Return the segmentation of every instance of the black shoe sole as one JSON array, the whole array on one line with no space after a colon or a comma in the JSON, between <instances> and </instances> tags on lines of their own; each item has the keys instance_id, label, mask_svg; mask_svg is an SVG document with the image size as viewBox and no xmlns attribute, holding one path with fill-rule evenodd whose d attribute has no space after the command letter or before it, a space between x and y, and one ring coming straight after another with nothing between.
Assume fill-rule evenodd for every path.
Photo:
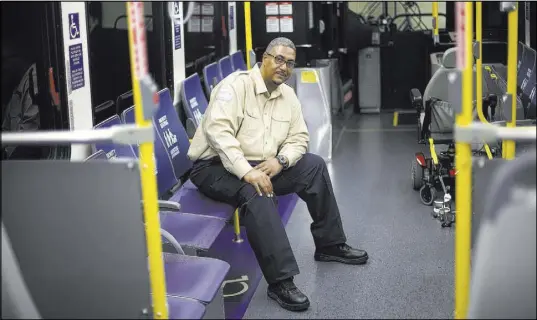
<instances>
[{"instance_id":1,"label":"black shoe sole","mask_svg":"<svg viewBox=\"0 0 537 320\"><path fill-rule=\"evenodd\" d=\"M300 311L304 311L308 309L310 305L310 302L308 301L304 303L300 304L289 304L283 301L274 293L270 291L267 292L269 298L270 298L274 300L283 308L290 311L294 311L296 312Z\"/></svg>"},{"instance_id":2,"label":"black shoe sole","mask_svg":"<svg viewBox=\"0 0 537 320\"><path fill-rule=\"evenodd\" d=\"M351 259L334 256L330 255L322 254L315 254L313 258L317 261L328 262L338 262L346 264L355 265L365 264L368 260L368 256L363 256L355 259Z\"/></svg>"}]
</instances>

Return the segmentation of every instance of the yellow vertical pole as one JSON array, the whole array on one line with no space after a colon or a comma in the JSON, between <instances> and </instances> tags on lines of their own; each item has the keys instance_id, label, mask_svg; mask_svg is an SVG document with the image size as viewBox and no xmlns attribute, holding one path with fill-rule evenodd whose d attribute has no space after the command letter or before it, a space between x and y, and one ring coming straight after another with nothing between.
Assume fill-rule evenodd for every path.
<instances>
[{"instance_id":1,"label":"yellow vertical pole","mask_svg":"<svg viewBox=\"0 0 537 320\"><path fill-rule=\"evenodd\" d=\"M467 313L469 293L470 269L471 214L471 184L472 156L470 144L465 142L456 142L456 153L455 164L458 171L456 182L456 196L457 226L455 236L455 319L465 318ZM462 73L462 108L461 113L456 115L456 126L468 126L472 123L473 57L472 51L473 31L473 2L457 2L457 24L458 32L457 37L458 51L462 52L458 57L458 66Z\"/></svg>"},{"instance_id":2,"label":"yellow vertical pole","mask_svg":"<svg viewBox=\"0 0 537 320\"><path fill-rule=\"evenodd\" d=\"M162 253L162 243L160 233L160 225L157 201L157 186L155 174L155 165L153 157L154 146L153 142L142 142L139 147L141 171L141 181L144 215L146 226L146 243L148 251L150 279L153 303L153 314L156 319L168 319L168 311L166 305L166 291ZM144 115L144 108L140 85L140 81L144 76L148 76L148 66L144 16L143 11L143 2L126 2L128 21L128 31L130 60L135 109L135 116L136 124L140 127L152 127L152 118L147 119Z\"/></svg>"},{"instance_id":3,"label":"yellow vertical pole","mask_svg":"<svg viewBox=\"0 0 537 320\"><path fill-rule=\"evenodd\" d=\"M511 121L506 123L506 127L512 128L516 127L516 99L517 95L516 91L517 83L517 61L518 57L517 53L518 45L518 3L515 2L514 8L508 12L508 34L507 77L507 93L511 98ZM502 154L503 158L509 160L514 159L515 155L515 141L509 140L503 140Z\"/></svg>"},{"instance_id":4,"label":"yellow vertical pole","mask_svg":"<svg viewBox=\"0 0 537 320\"><path fill-rule=\"evenodd\" d=\"M478 1L476 4L476 9L475 18L476 16L475 27L476 41L478 45L478 56L476 60L476 105L478 116L481 122L488 123L483 113L483 103L482 99L483 93L482 80L482 2Z\"/></svg>"},{"instance_id":5,"label":"yellow vertical pole","mask_svg":"<svg viewBox=\"0 0 537 320\"><path fill-rule=\"evenodd\" d=\"M250 1L244 2L244 10L245 36L246 50L247 68L250 69L251 67L250 54L250 50L252 50L252 42L251 21L251 11L250 2L248 2Z\"/></svg>"},{"instance_id":6,"label":"yellow vertical pole","mask_svg":"<svg viewBox=\"0 0 537 320\"><path fill-rule=\"evenodd\" d=\"M439 13L438 7L438 3L439 2L436 1L432 2L432 16L433 26L433 39L435 44L437 44L439 41L439 30L438 11Z\"/></svg>"}]
</instances>

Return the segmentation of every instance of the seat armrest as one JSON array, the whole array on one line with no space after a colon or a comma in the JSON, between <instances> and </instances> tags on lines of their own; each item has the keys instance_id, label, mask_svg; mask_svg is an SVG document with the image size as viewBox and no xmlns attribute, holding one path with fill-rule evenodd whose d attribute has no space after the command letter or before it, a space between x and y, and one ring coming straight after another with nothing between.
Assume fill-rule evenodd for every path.
<instances>
[{"instance_id":1,"label":"seat armrest","mask_svg":"<svg viewBox=\"0 0 537 320\"><path fill-rule=\"evenodd\" d=\"M414 88L410 90L410 98L412 106L420 113L423 107L423 100L421 92L416 88Z\"/></svg>"},{"instance_id":2,"label":"seat armrest","mask_svg":"<svg viewBox=\"0 0 537 320\"><path fill-rule=\"evenodd\" d=\"M158 203L159 210L172 211L180 211L181 207L179 203L177 202L165 200L157 200L157 205ZM140 202L143 207L144 202L142 199Z\"/></svg>"},{"instance_id":3,"label":"seat armrest","mask_svg":"<svg viewBox=\"0 0 537 320\"><path fill-rule=\"evenodd\" d=\"M187 118L186 121L186 129L189 139L191 139L193 138L196 131L197 127L193 119L191 118Z\"/></svg>"}]
</instances>

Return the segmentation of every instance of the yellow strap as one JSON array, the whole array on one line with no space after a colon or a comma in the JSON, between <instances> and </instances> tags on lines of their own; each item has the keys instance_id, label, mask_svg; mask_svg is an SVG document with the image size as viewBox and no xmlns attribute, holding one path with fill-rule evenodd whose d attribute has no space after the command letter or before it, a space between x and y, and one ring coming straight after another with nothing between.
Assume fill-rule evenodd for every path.
<instances>
[{"instance_id":1,"label":"yellow strap","mask_svg":"<svg viewBox=\"0 0 537 320\"><path fill-rule=\"evenodd\" d=\"M484 146L488 159L491 160L493 158L492 153L488 144L485 143Z\"/></svg>"},{"instance_id":2,"label":"yellow strap","mask_svg":"<svg viewBox=\"0 0 537 320\"><path fill-rule=\"evenodd\" d=\"M439 25L438 14L439 12L438 7L438 3L439 2L435 1L433 2L432 3L432 11L433 21L435 22L433 31L433 35L438 35L439 33Z\"/></svg>"},{"instance_id":3,"label":"yellow strap","mask_svg":"<svg viewBox=\"0 0 537 320\"><path fill-rule=\"evenodd\" d=\"M429 138L429 144L431 156L433 160L433 162L436 166L438 163L438 158L435 149L434 144L434 140L431 138Z\"/></svg>"},{"instance_id":4,"label":"yellow strap","mask_svg":"<svg viewBox=\"0 0 537 320\"><path fill-rule=\"evenodd\" d=\"M398 117L399 113L398 112L394 112L393 115L393 125L394 127L398 126Z\"/></svg>"},{"instance_id":5,"label":"yellow strap","mask_svg":"<svg viewBox=\"0 0 537 320\"><path fill-rule=\"evenodd\" d=\"M157 201L157 185L155 173L155 163L153 158L154 148L153 142L145 142L140 144L139 149L139 153L141 176L141 187L143 203L144 215L146 226L146 238L149 261L150 280L153 304L153 311L155 319L168 319L168 312L166 304L166 290L162 252L162 242L160 234L160 225ZM141 51L147 58L147 48L142 39L138 38L138 34L142 32L146 32L144 23L135 26L133 21L143 21L143 2L127 2L126 6L128 17L128 31L131 72L135 109L135 118L136 124L140 127L151 127L152 123L151 119L145 119L143 111L142 99L139 82L139 69L148 67L138 65L140 59L136 57ZM136 29L137 39L134 39L134 35L133 30Z\"/></svg>"}]
</instances>

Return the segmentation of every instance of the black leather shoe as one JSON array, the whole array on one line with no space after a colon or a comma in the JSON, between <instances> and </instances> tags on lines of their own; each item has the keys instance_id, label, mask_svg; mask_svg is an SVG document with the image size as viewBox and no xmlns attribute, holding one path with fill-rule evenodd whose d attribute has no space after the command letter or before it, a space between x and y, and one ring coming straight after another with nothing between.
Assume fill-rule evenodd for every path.
<instances>
[{"instance_id":1,"label":"black leather shoe","mask_svg":"<svg viewBox=\"0 0 537 320\"><path fill-rule=\"evenodd\" d=\"M292 278L290 278L279 282L275 284L270 284L267 291L268 296L277 302L282 308L292 311L303 311L309 308L310 303L306 295L303 294L295 285Z\"/></svg>"},{"instance_id":2,"label":"black leather shoe","mask_svg":"<svg viewBox=\"0 0 537 320\"><path fill-rule=\"evenodd\" d=\"M314 255L314 259L317 261L325 261L323 262L332 261L341 262L341 263L357 265L366 263L368 259L368 255L366 251L353 248L346 244L339 244L333 246L317 249Z\"/></svg>"}]
</instances>

